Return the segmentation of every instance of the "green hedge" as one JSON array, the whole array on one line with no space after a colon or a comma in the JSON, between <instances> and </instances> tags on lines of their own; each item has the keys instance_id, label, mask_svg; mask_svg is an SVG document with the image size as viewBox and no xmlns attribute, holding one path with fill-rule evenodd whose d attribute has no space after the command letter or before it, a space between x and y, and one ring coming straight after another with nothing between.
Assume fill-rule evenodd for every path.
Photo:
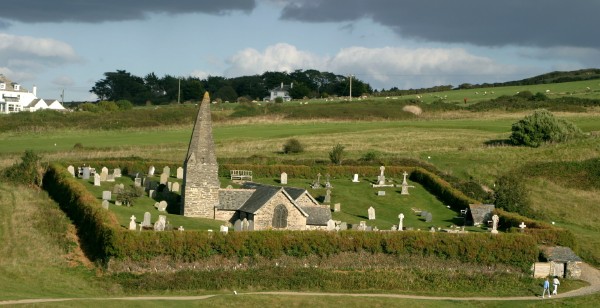
<instances>
[{"instance_id":1,"label":"green hedge","mask_svg":"<svg viewBox=\"0 0 600 308\"><path fill-rule=\"evenodd\" d=\"M522 232L518 226L523 222L526 226L523 232L528 235L532 236L539 245L551 245L566 246L577 250L577 243L574 234L569 230L561 228L558 228L548 223L536 220L514 213L505 211L501 209L496 209L495 212L499 217L499 228L512 232Z\"/></svg>"},{"instance_id":2,"label":"green hedge","mask_svg":"<svg viewBox=\"0 0 600 308\"><path fill-rule=\"evenodd\" d=\"M459 211L469 207L469 204L477 204L481 203L480 201L470 198L454 187L437 175L431 172L421 168L415 168L411 174L410 179L421 184L431 193L444 203L451 206L452 210Z\"/></svg>"}]
</instances>

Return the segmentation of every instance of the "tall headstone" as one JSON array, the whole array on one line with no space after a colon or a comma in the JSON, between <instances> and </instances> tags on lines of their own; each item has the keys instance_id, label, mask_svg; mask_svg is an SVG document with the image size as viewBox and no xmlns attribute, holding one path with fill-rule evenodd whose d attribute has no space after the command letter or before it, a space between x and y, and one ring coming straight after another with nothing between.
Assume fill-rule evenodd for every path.
<instances>
[{"instance_id":1,"label":"tall headstone","mask_svg":"<svg viewBox=\"0 0 600 308\"><path fill-rule=\"evenodd\" d=\"M130 218L129 230L136 230L136 226L137 226L135 219L136 221L136 218L133 214Z\"/></svg>"},{"instance_id":2,"label":"tall headstone","mask_svg":"<svg viewBox=\"0 0 600 308\"><path fill-rule=\"evenodd\" d=\"M178 167L176 170L176 178L179 179L183 179L183 169L182 167Z\"/></svg>"},{"instance_id":3,"label":"tall headstone","mask_svg":"<svg viewBox=\"0 0 600 308\"><path fill-rule=\"evenodd\" d=\"M122 177L122 173L120 168L116 168L113 170L113 174L114 178L118 178Z\"/></svg>"},{"instance_id":4,"label":"tall headstone","mask_svg":"<svg viewBox=\"0 0 600 308\"><path fill-rule=\"evenodd\" d=\"M151 225L151 213L149 212L145 212L144 214L144 218L142 224L141 222L142 227L150 227Z\"/></svg>"},{"instance_id":5,"label":"tall headstone","mask_svg":"<svg viewBox=\"0 0 600 308\"><path fill-rule=\"evenodd\" d=\"M75 177L75 171L74 166L70 165L67 168L68 172L74 177Z\"/></svg>"},{"instance_id":6,"label":"tall headstone","mask_svg":"<svg viewBox=\"0 0 600 308\"><path fill-rule=\"evenodd\" d=\"M370 220L374 220L376 219L375 210L372 206L368 209L368 219Z\"/></svg>"},{"instance_id":7,"label":"tall headstone","mask_svg":"<svg viewBox=\"0 0 600 308\"><path fill-rule=\"evenodd\" d=\"M155 172L155 168L154 166L150 166L148 171L148 175L150 176L154 176Z\"/></svg>"},{"instance_id":8,"label":"tall headstone","mask_svg":"<svg viewBox=\"0 0 600 308\"><path fill-rule=\"evenodd\" d=\"M282 172L280 176L280 184L285 185L287 185L287 179L288 181L287 173L283 172Z\"/></svg>"},{"instance_id":9,"label":"tall headstone","mask_svg":"<svg viewBox=\"0 0 600 308\"><path fill-rule=\"evenodd\" d=\"M163 170L162 174L166 174L169 178L170 176L170 168L169 166L165 166L163 169Z\"/></svg>"},{"instance_id":10,"label":"tall headstone","mask_svg":"<svg viewBox=\"0 0 600 308\"><path fill-rule=\"evenodd\" d=\"M330 220L327 221L327 229L328 231L332 231L335 230L335 221L330 219Z\"/></svg>"},{"instance_id":11,"label":"tall headstone","mask_svg":"<svg viewBox=\"0 0 600 308\"><path fill-rule=\"evenodd\" d=\"M166 216L164 215L159 215L157 222L155 222L154 227L154 231L164 231L167 224L166 221Z\"/></svg>"},{"instance_id":12,"label":"tall headstone","mask_svg":"<svg viewBox=\"0 0 600 308\"><path fill-rule=\"evenodd\" d=\"M237 219L234 223L234 230L237 231L242 231L242 221L239 219Z\"/></svg>"},{"instance_id":13,"label":"tall headstone","mask_svg":"<svg viewBox=\"0 0 600 308\"><path fill-rule=\"evenodd\" d=\"M399 220L398 231L402 231L403 229L403 224L404 214L402 213L398 215Z\"/></svg>"},{"instance_id":14,"label":"tall headstone","mask_svg":"<svg viewBox=\"0 0 600 308\"><path fill-rule=\"evenodd\" d=\"M380 175L378 177L378 185L386 185L385 178L384 172L385 168L386 167L382 166L380 168Z\"/></svg>"},{"instance_id":15,"label":"tall headstone","mask_svg":"<svg viewBox=\"0 0 600 308\"><path fill-rule=\"evenodd\" d=\"M91 171L90 167L83 167L82 178L86 180L90 178L91 172Z\"/></svg>"},{"instance_id":16,"label":"tall headstone","mask_svg":"<svg viewBox=\"0 0 600 308\"><path fill-rule=\"evenodd\" d=\"M335 203L334 206L334 212L340 212L341 210L341 204L339 203Z\"/></svg>"},{"instance_id":17,"label":"tall headstone","mask_svg":"<svg viewBox=\"0 0 600 308\"><path fill-rule=\"evenodd\" d=\"M94 186L101 186L100 176L97 172L95 175L94 173Z\"/></svg>"},{"instance_id":18,"label":"tall headstone","mask_svg":"<svg viewBox=\"0 0 600 308\"><path fill-rule=\"evenodd\" d=\"M112 192L110 191L103 191L102 194L102 199L105 200L111 200L112 198Z\"/></svg>"},{"instance_id":19,"label":"tall headstone","mask_svg":"<svg viewBox=\"0 0 600 308\"><path fill-rule=\"evenodd\" d=\"M184 175L182 187L182 207L181 211L184 216L193 217L213 218L214 207L219 205L219 192L220 184L218 176L218 164L216 158L215 149L212 132L212 125L210 109L210 95L206 92L201 103L196 119L187 153L184 162Z\"/></svg>"},{"instance_id":20,"label":"tall headstone","mask_svg":"<svg viewBox=\"0 0 600 308\"><path fill-rule=\"evenodd\" d=\"M171 187L171 191L174 192L175 192L179 193L180 191L180 184L177 182L173 182L172 186Z\"/></svg>"},{"instance_id":21,"label":"tall headstone","mask_svg":"<svg viewBox=\"0 0 600 308\"><path fill-rule=\"evenodd\" d=\"M330 203L331 201L331 192L330 188L327 188L325 197L324 198L324 203Z\"/></svg>"},{"instance_id":22,"label":"tall headstone","mask_svg":"<svg viewBox=\"0 0 600 308\"><path fill-rule=\"evenodd\" d=\"M162 173L160 177L160 184L162 184L167 185L168 181L168 174L164 173Z\"/></svg>"},{"instance_id":23,"label":"tall headstone","mask_svg":"<svg viewBox=\"0 0 600 308\"><path fill-rule=\"evenodd\" d=\"M108 176L108 169L107 167L103 167L101 170L100 176L100 180L102 181L106 181Z\"/></svg>"},{"instance_id":24,"label":"tall headstone","mask_svg":"<svg viewBox=\"0 0 600 308\"><path fill-rule=\"evenodd\" d=\"M352 182L356 183L360 182L359 180L359 176L358 174L354 174L354 176Z\"/></svg>"},{"instance_id":25,"label":"tall headstone","mask_svg":"<svg viewBox=\"0 0 600 308\"><path fill-rule=\"evenodd\" d=\"M492 216L492 223L493 223L491 232L492 234L496 234L498 233L497 229L499 220L499 216L495 214L495 215Z\"/></svg>"}]
</instances>

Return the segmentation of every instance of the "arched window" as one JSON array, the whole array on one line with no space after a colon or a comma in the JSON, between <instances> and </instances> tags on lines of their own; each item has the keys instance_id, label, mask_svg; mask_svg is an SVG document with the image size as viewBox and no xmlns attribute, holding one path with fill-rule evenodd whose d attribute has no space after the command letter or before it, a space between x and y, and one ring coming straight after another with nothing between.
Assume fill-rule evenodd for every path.
<instances>
[{"instance_id":1,"label":"arched window","mask_svg":"<svg viewBox=\"0 0 600 308\"><path fill-rule=\"evenodd\" d=\"M280 204L275 207L273 215L272 226L274 228L285 228L287 227L287 223L288 213L287 208L282 204Z\"/></svg>"}]
</instances>

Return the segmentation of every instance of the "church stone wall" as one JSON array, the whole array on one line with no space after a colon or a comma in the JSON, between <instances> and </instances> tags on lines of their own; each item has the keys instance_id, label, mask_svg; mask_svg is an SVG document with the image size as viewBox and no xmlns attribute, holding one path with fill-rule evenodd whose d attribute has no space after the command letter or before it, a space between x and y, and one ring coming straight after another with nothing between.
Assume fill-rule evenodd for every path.
<instances>
[{"instance_id":1,"label":"church stone wall","mask_svg":"<svg viewBox=\"0 0 600 308\"><path fill-rule=\"evenodd\" d=\"M254 214L254 230L266 230L272 228L272 221L275 207L280 204L284 204L287 209L288 213L287 227L286 230L306 230L306 217L301 213L299 209L295 207L291 201L286 197L282 191L280 191L260 209Z\"/></svg>"}]
</instances>

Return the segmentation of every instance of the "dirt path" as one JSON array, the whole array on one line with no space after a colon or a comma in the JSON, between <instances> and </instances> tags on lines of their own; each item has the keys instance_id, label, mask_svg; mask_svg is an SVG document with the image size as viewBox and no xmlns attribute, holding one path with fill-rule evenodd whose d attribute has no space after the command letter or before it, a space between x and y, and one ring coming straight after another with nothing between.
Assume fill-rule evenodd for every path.
<instances>
[{"instance_id":1,"label":"dirt path","mask_svg":"<svg viewBox=\"0 0 600 308\"><path fill-rule=\"evenodd\" d=\"M395 294L371 294L331 293L305 292L249 292L247 293L237 293L237 295L275 295L298 296L330 296L363 297L396 298L408 299L439 300L472 301L503 301L532 300L532 296L508 297L442 297L413 295ZM218 296L222 296L225 294L211 294L213 295L193 296L147 296L129 297L83 298L26 299L18 300L0 301L0 305L10 305L25 304L44 303L68 301L83 300L122 300L126 301L147 300L164 300L183 301L202 300ZM583 262L581 279L589 283L589 286L567 292L553 296L553 298L565 298L588 295L593 293L600 292L600 270L597 269Z\"/></svg>"}]
</instances>

